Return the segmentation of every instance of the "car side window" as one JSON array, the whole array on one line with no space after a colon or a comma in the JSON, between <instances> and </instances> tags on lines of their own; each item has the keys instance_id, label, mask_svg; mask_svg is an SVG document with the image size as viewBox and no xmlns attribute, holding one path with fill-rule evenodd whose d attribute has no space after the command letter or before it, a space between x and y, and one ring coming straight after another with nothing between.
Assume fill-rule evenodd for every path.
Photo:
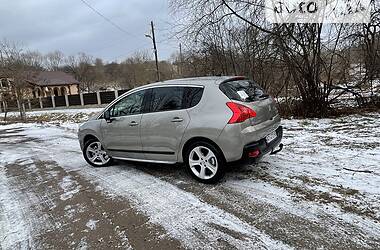
<instances>
[{"instance_id":1,"label":"car side window","mask_svg":"<svg viewBox=\"0 0 380 250\"><path fill-rule=\"evenodd\" d=\"M157 112L174 110L178 110L183 108L183 101L184 87L160 87L152 89L151 95L151 99L150 112Z\"/></svg>"},{"instance_id":2,"label":"car side window","mask_svg":"<svg viewBox=\"0 0 380 250\"><path fill-rule=\"evenodd\" d=\"M143 90L129 95L122 99L111 107L110 112L111 117L115 117L124 116L130 115L141 114L143 110L143 102L144 98L145 90Z\"/></svg>"},{"instance_id":3,"label":"car side window","mask_svg":"<svg viewBox=\"0 0 380 250\"><path fill-rule=\"evenodd\" d=\"M187 87L185 88L184 97L184 104L183 104L185 108L191 108L197 105L200 101L203 94L204 88L200 87Z\"/></svg>"}]
</instances>

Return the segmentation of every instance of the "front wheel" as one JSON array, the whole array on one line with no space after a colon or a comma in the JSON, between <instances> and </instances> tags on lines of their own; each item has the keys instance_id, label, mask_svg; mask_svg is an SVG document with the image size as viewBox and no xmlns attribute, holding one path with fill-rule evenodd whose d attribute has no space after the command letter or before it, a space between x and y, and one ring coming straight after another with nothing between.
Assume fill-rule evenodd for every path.
<instances>
[{"instance_id":1,"label":"front wheel","mask_svg":"<svg viewBox=\"0 0 380 250\"><path fill-rule=\"evenodd\" d=\"M85 144L83 152L84 157L87 162L91 165L95 167L102 167L110 165L112 161L112 157L108 156L100 142L96 140L91 140L86 143Z\"/></svg>"},{"instance_id":2,"label":"front wheel","mask_svg":"<svg viewBox=\"0 0 380 250\"><path fill-rule=\"evenodd\" d=\"M186 153L185 158L186 163L189 173L197 180L203 183L209 183L207 184L215 183L221 179L224 175L225 171L225 162L222 154L216 147L209 143L205 142L198 142L192 144L188 149Z\"/></svg>"}]
</instances>

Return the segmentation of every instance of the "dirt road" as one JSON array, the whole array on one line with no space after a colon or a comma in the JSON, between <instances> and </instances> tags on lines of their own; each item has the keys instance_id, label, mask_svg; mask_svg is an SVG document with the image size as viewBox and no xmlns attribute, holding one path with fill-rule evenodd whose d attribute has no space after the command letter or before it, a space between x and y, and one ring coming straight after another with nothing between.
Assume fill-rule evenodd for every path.
<instances>
[{"instance_id":1,"label":"dirt road","mask_svg":"<svg viewBox=\"0 0 380 250\"><path fill-rule=\"evenodd\" d=\"M152 249L204 248L209 249L258 249L318 248L337 249L380 249L380 230L379 193L380 173L378 163L380 145L379 120L377 115L343 120L310 122L292 121L285 122L287 132L284 141L287 147L280 155L264 158L260 164L253 166L235 166L230 168L225 179L220 184L213 186L200 184L192 180L185 172L182 166L171 166L122 162L108 168L92 168L82 159L74 127L33 124L17 124L0 126L0 249ZM347 133L353 119L360 119L362 128L358 128L355 133ZM349 147L334 142L340 136L353 144ZM369 170L364 173L350 171L346 168ZM340 149L340 154L330 151Z\"/></svg>"}]
</instances>

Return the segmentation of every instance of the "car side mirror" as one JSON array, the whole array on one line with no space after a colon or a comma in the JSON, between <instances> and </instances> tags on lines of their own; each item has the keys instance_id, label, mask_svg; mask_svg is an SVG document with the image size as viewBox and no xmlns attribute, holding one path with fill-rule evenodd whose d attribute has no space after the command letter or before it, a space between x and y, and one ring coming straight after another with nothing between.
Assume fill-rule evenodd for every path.
<instances>
[{"instance_id":1,"label":"car side mirror","mask_svg":"<svg viewBox=\"0 0 380 250\"><path fill-rule=\"evenodd\" d=\"M112 121L111 114L110 116L110 111L108 110L106 110L103 115L103 116L107 123L111 123Z\"/></svg>"}]
</instances>

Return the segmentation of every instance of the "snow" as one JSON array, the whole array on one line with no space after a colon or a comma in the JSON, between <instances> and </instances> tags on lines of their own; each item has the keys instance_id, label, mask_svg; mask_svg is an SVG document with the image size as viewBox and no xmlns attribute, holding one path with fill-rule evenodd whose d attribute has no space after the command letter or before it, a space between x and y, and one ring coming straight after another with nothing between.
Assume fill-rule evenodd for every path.
<instances>
[{"instance_id":1,"label":"snow","mask_svg":"<svg viewBox=\"0 0 380 250\"><path fill-rule=\"evenodd\" d=\"M380 238L379 225L375 222L380 220L380 160L380 117L378 113L363 115L354 115L346 117L331 119L283 120L285 135L283 142L286 148L274 157L265 157L257 167L267 169L269 177L273 177L273 182L280 184L270 185L265 182L254 182L242 180L226 182L229 187L243 193L250 199L259 199L294 214L316 220L326 209L336 217L353 224L375 237ZM293 191L300 187L305 194L310 193L323 195L328 194L332 202L327 202L323 207L315 205L315 201L303 202L294 202L293 199L301 196ZM343 210L342 207L355 207L358 213L371 212L372 220ZM345 169L370 171L370 173L356 172ZM324 203L324 199L317 196L315 200ZM305 213L307 207L313 210L313 213Z\"/></svg>"},{"instance_id":2,"label":"snow","mask_svg":"<svg viewBox=\"0 0 380 250\"><path fill-rule=\"evenodd\" d=\"M60 114L69 115L86 114L97 113L103 110L103 108L79 108L77 109L50 109L46 110L28 111L26 112L26 116L29 117L41 116L45 115ZM8 112L7 115L8 117L15 116L19 116L19 112ZM0 118L4 117L5 113L0 113Z\"/></svg>"},{"instance_id":3,"label":"snow","mask_svg":"<svg viewBox=\"0 0 380 250\"><path fill-rule=\"evenodd\" d=\"M65 176L59 184L59 185L65 193L61 194L60 199L64 201L70 199L77 193L80 191L80 185L78 185L76 181L72 180L70 176Z\"/></svg>"},{"instance_id":4,"label":"snow","mask_svg":"<svg viewBox=\"0 0 380 250\"><path fill-rule=\"evenodd\" d=\"M245 166L241 171L229 172L225 180L213 191L211 187L207 192L215 192L220 200L228 203L230 197L218 192L218 188L222 187L230 192L235 192L245 198L241 203L246 204L257 202L268 204L284 212L322 224L330 225L326 218L335 218L354 227L360 228L368 237L380 238L380 203L380 113L372 113L331 119L292 119L283 121L284 131L284 150L275 156L266 156L257 166ZM208 203L200 196L178 187L184 181L170 182L127 165L104 168L92 168L84 162L76 135L78 124L65 121L60 121L54 124L48 123L12 124L0 126L0 130L6 132L8 142L18 142L20 136L44 141L42 147L32 140L21 151L10 148L0 154L0 166L20 160L36 157L42 160L52 160L69 171L75 171L97 185L97 190L114 197L122 197L132 202L133 206L149 217L149 222L162 226L168 234L178 240L187 248L217 247L218 239L223 239L235 248L263 248L278 249L291 248L286 243L276 240L252 224L225 209ZM9 236L4 240L0 239L0 246L7 250L13 243L29 239L30 233L25 225L25 214L14 201L7 177L0 167L0 211L8 211L0 214L0 230ZM80 191L80 185L67 175L60 180L60 186L63 191L62 200L70 199ZM98 220L90 219L85 225L91 230L95 230ZM363 235L353 235L352 238L364 247L368 246L362 239ZM233 237L219 228L244 236L239 238ZM325 230L334 233L338 230L332 222L330 227ZM67 206L67 214L74 213L73 207ZM268 211L268 216L278 216L273 212ZM208 235L203 240L198 235ZM310 198L305 198L309 193L314 195ZM22 226L13 228L14 223ZM231 202L231 208L238 208ZM9 211L15 212L10 218Z\"/></svg>"},{"instance_id":5,"label":"snow","mask_svg":"<svg viewBox=\"0 0 380 250\"><path fill-rule=\"evenodd\" d=\"M201 201L194 195L183 191L171 184L159 180L148 174L132 169L125 168L121 170L115 167L101 169L85 168L75 168L75 170L80 172L89 179L98 183L109 193L125 197L132 201L139 210L149 216L151 222L163 226L168 233L173 237L182 241L186 247L194 247L199 248L204 246L205 242L202 242L196 237L199 233L209 235L213 241L208 244L217 244L217 240L221 238L225 239L235 246L240 247L244 246L249 248L268 247L272 249L278 249L289 248L285 245L272 239L255 228L231 214ZM77 139L70 135L71 139L62 136L65 131L55 127L48 127L41 125L37 125L34 127L26 127L26 130L18 133L26 136L46 141L46 145L50 150L48 156L45 152L45 149L34 148L33 152L23 152L36 155L45 160L55 160L59 165L64 166L69 169L78 164L73 163L83 162ZM246 236L243 240L237 239L215 228L215 224ZM71 192L72 182L66 179L62 181L62 187L70 196ZM78 154L72 154L68 159L67 155L61 153L63 150L70 151L76 151ZM43 127L43 134L37 131ZM11 128L12 125L5 125Z\"/></svg>"},{"instance_id":6,"label":"snow","mask_svg":"<svg viewBox=\"0 0 380 250\"><path fill-rule=\"evenodd\" d=\"M320 186L337 196L342 196L338 193L334 192L334 188L342 188L356 190L367 199L363 204L365 207L369 201L379 211L380 205L375 201L380 198L379 194L380 172L380 116L377 112L366 116L356 115L334 119L292 120L284 122L285 130L287 135L282 142L286 145L290 145L287 150L277 156L268 160L274 175L278 176L287 180L294 182L291 178L295 176L301 176L312 181L309 183L305 183L304 187L314 189L317 181L319 187ZM352 197L352 202L362 202L356 197ZM351 170L367 171L371 173L349 171ZM377 218L380 218L380 214L377 212Z\"/></svg>"},{"instance_id":7,"label":"snow","mask_svg":"<svg viewBox=\"0 0 380 250\"><path fill-rule=\"evenodd\" d=\"M196 237L198 233L208 235L210 245L216 244L218 239L222 238L226 240L231 244L239 248L245 247L249 248L268 247L272 249L280 249L287 248L285 245L272 239L247 223L241 220L235 216L216 207L206 204L193 195L178 188L171 184L157 179L153 176L131 169L124 169L119 173L110 173L105 170L98 173L91 173L108 192L115 193L119 195L124 196L133 201L137 207L149 216L151 222L162 225L169 234L175 238L181 240L186 247L199 248L203 247L206 242L202 242ZM212 226L217 225L246 236L243 240L235 239Z\"/></svg>"},{"instance_id":8,"label":"snow","mask_svg":"<svg viewBox=\"0 0 380 250\"><path fill-rule=\"evenodd\" d=\"M85 236L84 238L82 238L79 244L75 249L80 250L84 250L88 249L88 245L86 241L86 240ZM75 245L75 244L76 243L72 244Z\"/></svg>"},{"instance_id":9,"label":"snow","mask_svg":"<svg viewBox=\"0 0 380 250\"><path fill-rule=\"evenodd\" d=\"M44 110L28 112L26 114L27 120L32 123L42 123L46 125L54 125L67 128L69 130L77 130L81 122L84 122L96 115L104 109L102 108L88 108L84 109L70 109ZM7 115L7 121L15 121L19 120L19 113L15 112L9 112ZM5 113L0 113L0 126L4 119Z\"/></svg>"},{"instance_id":10,"label":"snow","mask_svg":"<svg viewBox=\"0 0 380 250\"><path fill-rule=\"evenodd\" d=\"M99 220L95 220L91 219L86 223L86 227L87 227L91 230L95 230L96 228L96 223L100 221Z\"/></svg>"},{"instance_id":11,"label":"snow","mask_svg":"<svg viewBox=\"0 0 380 250\"><path fill-rule=\"evenodd\" d=\"M15 195L9 187L5 172L3 168L0 168L0 213L0 249L11 249L17 246L21 249L28 249L31 244L32 239L30 229L26 220L25 216L25 212L23 209L24 204L19 204L18 199L13 198Z\"/></svg>"}]
</instances>

